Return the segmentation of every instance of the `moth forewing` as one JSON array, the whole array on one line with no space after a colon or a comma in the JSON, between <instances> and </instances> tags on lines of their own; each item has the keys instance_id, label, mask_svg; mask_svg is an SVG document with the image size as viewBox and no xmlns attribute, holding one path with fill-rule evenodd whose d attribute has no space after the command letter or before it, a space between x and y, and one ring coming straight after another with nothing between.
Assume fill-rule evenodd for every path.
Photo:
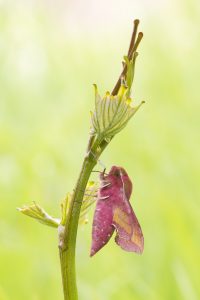
<instances>
[{"instance_id":1,"label":"moth forewing","mask_svg":"<svg viewBox=\"0 0 200 300\"><path fill-rule=\"evenodd\" d=\"M117 232L115 240L118 245L124 250L138 253L142 253L144 245L144 240L141 228L129 201L132 191L132 183L126 171L121 167L113 166L106 177L103 171L100 175L100 187L98 192L97 201L93 222L92 232L92 236L91 257L104 246L109 241L115 229Z\"/></svg>"}]
</instances>

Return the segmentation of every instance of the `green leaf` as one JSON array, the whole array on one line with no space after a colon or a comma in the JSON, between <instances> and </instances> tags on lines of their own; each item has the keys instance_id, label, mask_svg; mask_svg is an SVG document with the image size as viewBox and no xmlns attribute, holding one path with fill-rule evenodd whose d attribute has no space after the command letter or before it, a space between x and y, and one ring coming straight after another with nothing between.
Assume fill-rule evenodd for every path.
<instances>
[{"instance_id":1,"label":"green leaf","mask_svg":"<svg viewBox=\"0 0 200 300\"><path fill-rule=\"evenodd\" d=\"M109 91L102 99L100 96L97 89L97 87L95 84L95 111L91 115L91 135L97 135L97 139L101 140L106 139L110 139L124 128L130 119L140 107L144 102L142 102L137 106L133 107L131 104L132 100L129 96L131 83L133 79L133 72L131 72L133 62L126 61L131 65L128 68L129 72L127 76L129 81L129 86L126 86L126 83L122 83L118 93L116 96L110 95Z\"/></svg>"},{"instance_id":2,"label":"green leaf","mask_svg":"<svg viewBox=\"0 0 200 300\"><path fill-rule=\"evenodd\" d=\"M34 202L31 206L25 205L21 208L17 208L19 211L28 216L35 219L36 220L43 224L48 225L48 226L57 228L59 226L60 222L60 220L52 217L47 213L44 209Z\"/></svg>"}]
</instances>

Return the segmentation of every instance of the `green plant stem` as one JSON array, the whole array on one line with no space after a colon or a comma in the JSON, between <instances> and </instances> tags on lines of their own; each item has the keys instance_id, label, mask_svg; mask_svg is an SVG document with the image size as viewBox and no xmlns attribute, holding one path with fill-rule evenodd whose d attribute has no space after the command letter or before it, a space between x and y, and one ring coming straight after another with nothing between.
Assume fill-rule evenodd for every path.
<instances>
[{"instance_id":1,"label":"green plant stem","mask_svg":"<svg viewBox=\"0 0 200 300\"><path fill-rule=\"evenodd\" d=\"M90 155L86 156L84 160L80 174L75 188L69 215L68 221L63 229L63 233L60 235L59 244L60 260L61 266L62 278L64 297L65 300L77 300L78 296L76 284L75 257L76 238L77 234L78 224L81 206L84 194L85 189L91 173L93 169L97 162L94 153L93 155L90 151Z\"/></svg>"},{"instance_id":2,"label":"green plant stem","mask_svg":"<svg viewBox=\"0 0 200 300\"><path fill-rule=\"evenodd\" d=\"M64 300L78 300L78 295L76 283L75 255L77 230L80 212L85 189L90 176L93 169L96 164L99 157L109 143L104 139L98 139L97 140L95 136L91 136L89 140L88 147L88 153L85 158L83 162L81 170L74 192L67 220L65 226L61 225L59 227L59 245L60 259L62 278L64 296ZM140 20L134 20L134 28L128 52L128 58L132 59L133 55L135 52L142 38L142 33L137 34L137 28ZM122 76L126 75L127 69L126 64L112 92L112 95L116 95L119 90ZM113 138L111 136L110 140Z\"/></svg>"},{"instance_id":3,"label":"green plant stem","mask_svg":"<svg viewBox=\"0 0 200 300\"><path fill-rule=\"evenodd\" d=\"M84 159L80 174L75 188L72 201L68 218L66 225L60 227L59 240L59 247L61 270L63 287L64 299L67 300L77 300L78 296L76 282L75 255L76 243L76 239L79 219L80 211L84 194L85 189L90 176L93 169L96 164L99 157L106 147L109 144L104 140L101 144L95 143ZM99 152L97 151L98 145L100 150Z\"/></svg>"}]
</instances>

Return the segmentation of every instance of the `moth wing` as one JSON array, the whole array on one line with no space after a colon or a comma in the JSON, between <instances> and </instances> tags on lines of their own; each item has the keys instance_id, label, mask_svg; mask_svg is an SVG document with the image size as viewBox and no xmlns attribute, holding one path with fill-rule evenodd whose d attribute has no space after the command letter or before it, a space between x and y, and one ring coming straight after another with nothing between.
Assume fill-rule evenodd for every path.
<instances>
[{"instance_id":1,"label":"moth wing","mask_svg":"<svg viewBox=\"0 0 200 300\"><path fill-rule=\"evenodd\" d=\"M133 210L128 200L124 199L123 203L121 206L117 206L114 208L113 215L113 225L116 229L117 233L115 240L118 245L123 249L127 251L134 252L140 254L143 252L144 246L144 240L142 232L141 227Z\"/></svg>"},{"instance_id":2,"label":"moth wing","mask_svg":"<svg viewBox=\"0 0 200 300\"><path fill-rule=\"evenodd\" d=\"M113 233L115 228L112 225L112 209L110 206L106 207L106 202L105 204L102 200L101 202L97 203L97 205L94 216L92 228L92 244L91 249L90 256L92 256L98 252L101 248L105 246L110 239Z\"/></svg>"}]
</instances>

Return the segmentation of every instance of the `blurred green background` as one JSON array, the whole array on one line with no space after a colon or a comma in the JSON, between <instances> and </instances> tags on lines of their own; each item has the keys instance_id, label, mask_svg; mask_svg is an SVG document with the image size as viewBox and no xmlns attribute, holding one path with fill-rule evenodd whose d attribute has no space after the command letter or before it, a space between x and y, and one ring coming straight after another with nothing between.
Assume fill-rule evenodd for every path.
<instances>
[{"instance_id":1,"label":"blurred green background","mask_svg":"<svg viewBox=\"0 0 200 300\"><path fill-rule=\"evenodd\" d=\"M41 225L17 212L16 208L34 200L39 203L53 215L58 216L60 212L60 202L68 191L72 190L78 174L86 146L90 122L89 111L93 109L94 95L92 83L97 83L101 93L112 89L121 69L121 60L127 50L132 29L132 22L136 17L141 20L140 28L144 33L144 39L139 50L140 54L137 61L133 98L137 101L146 100L146 104L139 111L126 129L115 138L101 158L108 169L114 164L124 166L135 184L132 202L145 236L145 250L142 256L124 252L112 241L93 258L89 258L92 214L89 224L79 230L77 246L77 271L80 300L166 300L200 300L200 216L199 203L200 155L199 147L200 137L199 115L200 107L199 95L200 65L200 2L195 0L159 1L137 0L111 1L72 0L66 1L11 1L0 1L0 277L0 300L33 300L62 299L61 279L59 265L56 230Z\"/></svg>"}]
</instances>

